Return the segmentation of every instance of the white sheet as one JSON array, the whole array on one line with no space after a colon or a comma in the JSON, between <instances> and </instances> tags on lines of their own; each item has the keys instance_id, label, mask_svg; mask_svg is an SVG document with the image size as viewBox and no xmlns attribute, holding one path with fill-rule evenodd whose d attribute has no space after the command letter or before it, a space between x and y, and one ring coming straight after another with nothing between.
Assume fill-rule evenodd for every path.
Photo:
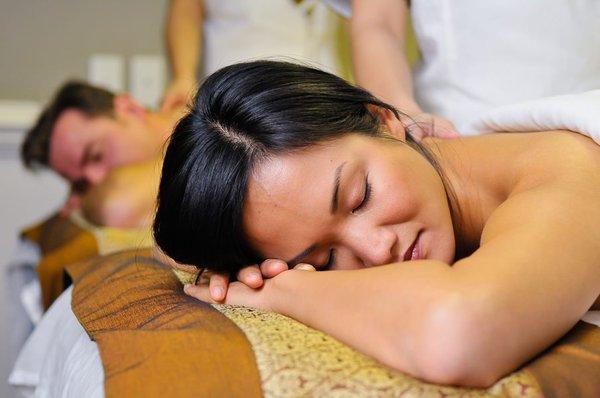
<instances>
[{"instance_id":1,"label":"white sheet","mask_svg":"<svg viewBox=\"0 0 600 398\"><path fill-rule=\"evenodd\" d=\"M497 131L510 131L514 132L533 131L556 130L562 129L577 132L589 136L600 145L600 90L593 90L582 93L549 97L515 104L498 107L486 113L472 123L468 129L471 132L485 133Z\"/></svg>"},{"instance_id":2,"label":"white sheet","mask_svg":"<svg viewBox=\"0 0 600 398\"><path fill-rule=\"evenodd\" d=\"M71 302L72 288L69 288L60 296L46 313L30 337L21 351L9 379L9 383L17 388L26 397L78 398L83 397L99 398L104 396L103 384L104 378L103 370L98 348L89 338L71 310Z\"/></svg>"},{"instance_id":3,"label":"white sheet","mask_svg":"<svg viewBox=\"0 0 600 398\"><path fill-rule=\"evenodd\" d=\"M593 324L600 327L600 311L589 311L583 316L582 320L588 323Z\"/></svg>"}]
</instances>

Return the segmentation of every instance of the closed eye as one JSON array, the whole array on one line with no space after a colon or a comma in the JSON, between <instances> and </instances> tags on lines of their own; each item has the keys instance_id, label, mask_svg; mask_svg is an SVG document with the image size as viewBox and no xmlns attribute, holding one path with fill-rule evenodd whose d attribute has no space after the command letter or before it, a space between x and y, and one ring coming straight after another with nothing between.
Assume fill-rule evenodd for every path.
<instances>
[{"instance_id":1,"label":"closed eye","mask_svg":"<svg viewBox=\"0 0 600 398\"><path fill-rule=\"evenodd\" d=\"M368 173L365 177L365 184L364 195L362 200L360 204L355 208L352 211L353 214L358 212L366 207L371 197L371 185L368 179Z\"/></svg>"},{"instance_id":2,"label":"closed eye","mask_svg":"<svg viewBox=\"0 0 600 398\"><path fill-rule=\"evenodd\" d=\"M92 163L100 163L103 159L103 154L100 152L94 152L89 158L89 162Z\"/></svg>"}]
</instances>

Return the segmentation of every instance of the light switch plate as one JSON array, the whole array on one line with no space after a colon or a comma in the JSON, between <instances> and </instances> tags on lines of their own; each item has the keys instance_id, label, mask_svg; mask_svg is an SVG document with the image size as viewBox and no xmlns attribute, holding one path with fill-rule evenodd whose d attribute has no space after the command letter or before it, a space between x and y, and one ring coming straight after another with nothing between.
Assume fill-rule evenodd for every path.
<instances>
[{"instance_id":1,"label":"light switch plate","mask_svg":"<svg viewBox=\"0 0 600 398\"><path fill-rule=\"evenodd\" d=\"M90 56L88 63L88 79L90 83L110 90L114 92L122 92L124 89L124 69L125 65L123 56L113 54L94 54Z\"/></svg>"},{"instance_id":2,"label":"light switch plate","mask_svg":"<svg viewBox=\"0 0 600 398\"><path fill-rule=\"evenodd\" d=\"M154 109L158 108L160 101L162 97L165 83L166 67L165 61L162 56L150 55L136 55L130 58L129 67L129 87L131 95L143 105L150 108Z\"/></svg>"}]
</instances>

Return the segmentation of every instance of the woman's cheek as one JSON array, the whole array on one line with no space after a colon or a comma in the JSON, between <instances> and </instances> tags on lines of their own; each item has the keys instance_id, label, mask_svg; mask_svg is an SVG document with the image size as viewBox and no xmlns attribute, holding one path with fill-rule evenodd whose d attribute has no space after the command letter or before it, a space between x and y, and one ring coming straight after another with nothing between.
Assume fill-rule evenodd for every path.
<instances>
[{"instance_id":1,"label":"woman's cheek","mask_svg":"<svg viewBox=\"0 0 600 398\"><path fill-rule=\"evenodd\" d=\"M351 249L348 248L344 249L338 249L338 253L335 267L333 267L333 270L355 270L365 268L364 262L360 258L355 255Z\"/></svg>"}]
</instances>

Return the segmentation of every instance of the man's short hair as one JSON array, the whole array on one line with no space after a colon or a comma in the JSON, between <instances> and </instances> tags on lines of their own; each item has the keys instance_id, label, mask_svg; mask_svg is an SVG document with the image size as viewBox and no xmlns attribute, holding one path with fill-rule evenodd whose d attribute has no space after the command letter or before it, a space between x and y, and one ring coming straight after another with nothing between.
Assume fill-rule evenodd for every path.
<instances>
[{"instance_id":1,"label":"man's short hair","mask_svg":"<svg viewBox=\"0 0 600 398\"><path fill-rule=\"evenodd\" d=\"M89 117L104 116L113 116L113 105L114 93L81 81L69 81L62 86L38 118L34 126L29 130L21 147L21 157L25 167L30 168L37 166L48 167L51 136L55 124L62 112L68 109L77 109Z\"/></svg>"}]
</instances>

